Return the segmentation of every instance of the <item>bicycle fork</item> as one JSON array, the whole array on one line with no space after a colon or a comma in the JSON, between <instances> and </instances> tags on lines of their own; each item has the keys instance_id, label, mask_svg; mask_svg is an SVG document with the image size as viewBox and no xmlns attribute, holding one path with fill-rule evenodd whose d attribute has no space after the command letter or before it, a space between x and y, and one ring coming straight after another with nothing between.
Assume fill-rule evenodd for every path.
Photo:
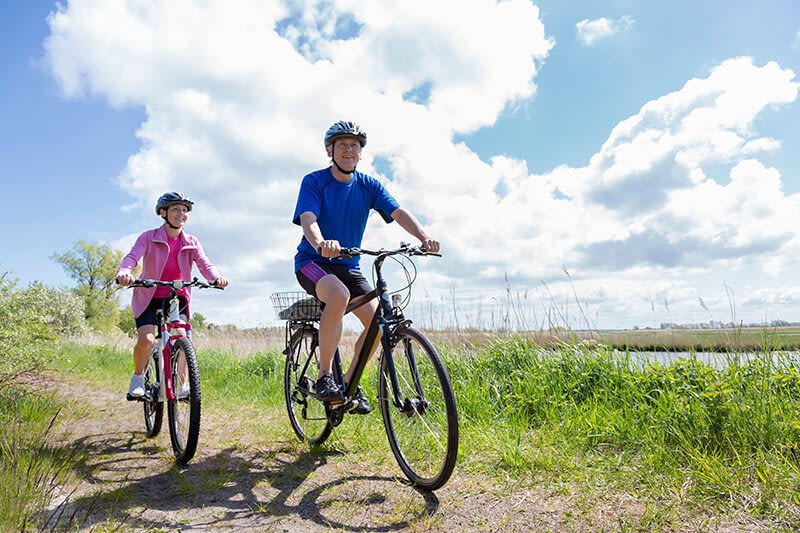
<instances>
[{"instance_id":1,"label":"bicycle fork","mask_svg":"<svg viewBox=\"0 0 800 533\"><path fill-rule=\"evenodd\" d=\"M394 346L389 343L389 335L384 333L384 328L390 326L382 319L381 330L381 338L384 354L392 354L386 356L386 365L393 395L392 401L396 408L410 417L416 414L423 414L428 406L419 377L414 353L412 345L408 340L403 340ZM398 348L402 351L402 356L408 364L415 391L403 391L407 394L416 395L401 397L401 389L395 364L395 355ZM396 332L411 323L407 319L394 326Z\"/></svg>"}]
</instances>

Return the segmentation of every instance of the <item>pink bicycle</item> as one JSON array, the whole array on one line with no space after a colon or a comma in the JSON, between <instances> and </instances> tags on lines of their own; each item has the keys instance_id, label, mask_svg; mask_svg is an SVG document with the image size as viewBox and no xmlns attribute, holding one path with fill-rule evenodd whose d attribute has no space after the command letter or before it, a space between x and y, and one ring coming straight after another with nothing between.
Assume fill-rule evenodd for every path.
<instances>
[{"instance_id":1,"label":"pink bicycle","mask_svg":"<svg viewBox=\"0 0 800 533\"><path fill-rule=\"evenodd\" d=\"M188 463L196 452L199 436L201 412L201 397L200 376L196 353L191 337L191 325L187 317L179 312L178 290L187 287L210 288L221 288L195 278L191 281L163 281L151 279L136 280L130 287L144 287L163 286L171 288L167 316L161 309L156 312L156 338L145 373L145 395L141 398L127 398L143 402L147 437L156 437L162 427L164 404L167 404L171 444L176 460L183 464Z\"/></svg>"}]
</instances>

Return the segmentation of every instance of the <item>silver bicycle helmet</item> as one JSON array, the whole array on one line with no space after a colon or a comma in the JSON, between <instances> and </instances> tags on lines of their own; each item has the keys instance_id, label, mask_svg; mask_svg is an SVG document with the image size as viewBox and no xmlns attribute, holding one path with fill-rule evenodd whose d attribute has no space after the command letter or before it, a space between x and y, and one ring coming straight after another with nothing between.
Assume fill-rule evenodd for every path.
<instances>
[{"instance_id":1,"label":"silver bicycle helmet","mask_svg":"<svg viewBox=\"0 0 800 533\"><path fill-rule=\"evenodd\" d=\"M188 212L192 210L193 203L187 196L180 192L171 191L163 194L158 200L155 209L156 214L160 216L160 210L165 209L174 204L181 204L187 207Z\"/></svg>"},{"instance_id":2,"label":"silver bicycle helmet","mask_svg":"<svg viewBox=\"0 0 800 533\"><path fill-rule=\"evenodd\" d=\"M338 121L331 126L327 131L324 138L324 142L326 149L333 145L334 141L338 138L343 137L351 137L357 139L362 148L367 144L367 134L359 125L354 122L348 121Z\"/></svg>"}]
</instances>

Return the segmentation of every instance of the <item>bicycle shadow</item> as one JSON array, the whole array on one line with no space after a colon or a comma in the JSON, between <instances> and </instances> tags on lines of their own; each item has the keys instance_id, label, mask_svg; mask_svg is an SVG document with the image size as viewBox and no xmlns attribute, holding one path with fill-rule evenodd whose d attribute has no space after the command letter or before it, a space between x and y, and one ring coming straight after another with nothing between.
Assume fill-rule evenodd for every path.
<instances>
[{"instance_id":1,"label":"bicycle shadow","mask_svg":"<svg viewBox=\"0 0 800 533\"><path fill-rule=\"evenodd\" d=\"M66 494L38 519L51 526L91 528L101 524L123 524L134 529L171 528L181 529L232 528L239 530L256 530L281 526L288 529L338 529L348 531L398 531L408 528L413 522L433 516L439 508L439 500L435 495L408 486L403 479L391 476L349 474L338 478L329 460L343 454L334 450L309 450L298 453L287 443L274 443L274 448L242 450L232 447L201 455L184 467L176 465L152 439L146 439L141 432L112 432L80 437L67 445L82 448L81 459L73 472L80 481L81 491ZM408 510L398 514L397 505L403 505Z\"/></svg>"}]
</instances>

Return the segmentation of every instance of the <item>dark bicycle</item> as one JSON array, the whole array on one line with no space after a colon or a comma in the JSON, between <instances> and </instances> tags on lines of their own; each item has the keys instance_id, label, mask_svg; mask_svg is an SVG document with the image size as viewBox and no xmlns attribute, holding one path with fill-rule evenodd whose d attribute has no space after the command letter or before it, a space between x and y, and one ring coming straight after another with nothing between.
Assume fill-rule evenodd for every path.
<instances>
[{"instance_id":1,"label":"dark bicycle","mask_svg":"<svg viewBox=\"0 0 800 533\"><path fill-rule=\"evenodd\" d=\"M319 335L318 324L321 314L321 302L303 292L279 292L270 296L279 318L286 321L286 338L284 383L286 404L293 429L299 438L314 445L323 443L353 405L353 398L367 362L368 347L380 339L379 366L377 390L378 403L391 449L401 469L414 486L433 491L444 485L452 474L457 458L459 431L455 397L447 371L433 344L402 313L410 298L410 289L405 298L397 292L391 293L382 272L383 263L389 257L401 255L413 266L411 256L440 255L427 253L420 247L403 244L397 249L376 251L356 248L341 249L341 256L375 255L373 266L375 289L347 305L347 313L373 298L378 298L379 305L368 329L351 382L345 388L341 357L337 348L333 361L333 376L343 392L344 401L323 403L316 398L315 383L319 370ZM414 280L406 270L409 289Z\"/></svg>"},{"instance_id":2,"label":"dark bicycle","mask_svg":"<svg viewBox=\"0 0 800 533\"><path fill-rule=\"evenodd\" d=\"M178 291L184 287L221 288L195 278L191 281L163 281L151 279L136 279L129 287L146 287L163 286L171 288L165 317L164 310L156 310L156 338L145 373L145 395L140 398L127 398L143 402L147 437L156 437L160 431L163 419L164 403L168 405L168 417L171 443L176 460L183 464L188 463L195 454L199 438L201 401L200 377L195 348L191 339L191 326L186 316L179 312Z\"/></svg>"}]
</instances>

